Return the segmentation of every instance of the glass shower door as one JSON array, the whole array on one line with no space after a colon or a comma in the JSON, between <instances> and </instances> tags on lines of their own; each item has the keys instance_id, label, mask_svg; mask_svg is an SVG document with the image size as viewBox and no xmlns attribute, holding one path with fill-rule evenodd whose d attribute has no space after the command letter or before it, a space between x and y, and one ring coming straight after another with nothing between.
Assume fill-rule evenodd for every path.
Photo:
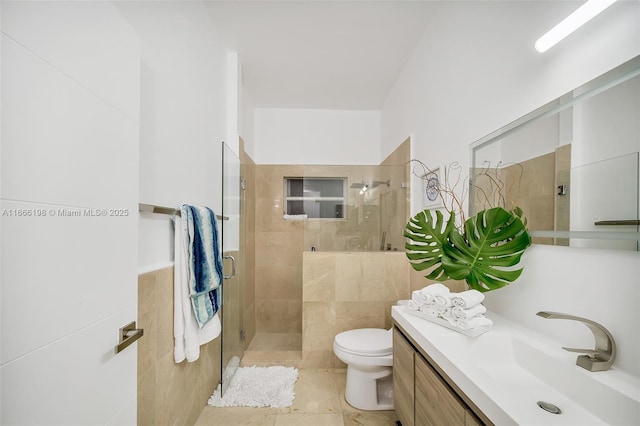
<instances>
[{"instance_id":1,"label":"glass shower door","mask_svg":"<svg viewBox=\"0 0 640 426\"><path fill-rule=\"evenodd\" d=\"M241 167L240 158L223 142L222 153L223 166L222 191L222 243L224 274L224 278L222 286L222 320L221 353L221 393L225 393L231 379L237 370L244 351L242 292L243 267L242 244L244 218L242 212Z\"/></svg>"}]
</instances>

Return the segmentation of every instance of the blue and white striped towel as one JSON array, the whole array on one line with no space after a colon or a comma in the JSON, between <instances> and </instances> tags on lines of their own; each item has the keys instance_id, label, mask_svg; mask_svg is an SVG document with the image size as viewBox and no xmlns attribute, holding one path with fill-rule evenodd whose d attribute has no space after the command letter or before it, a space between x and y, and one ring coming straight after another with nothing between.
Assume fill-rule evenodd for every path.
<instances>
[{"instance_id":1,"label":"blue and white striped towel","mask_svg":"<svg viewBox=\"0 0 640 426\"><path fill-rule=\"evenodd\" d=\"M221 250L220 250L216 216L214 212L208 207L185 205L181 205L181 212L184 238L187 238L189 287L193 311L198 324L201 328L214 317L221 305L220 293L223 276Z\"/></svg>"}]
</instances>

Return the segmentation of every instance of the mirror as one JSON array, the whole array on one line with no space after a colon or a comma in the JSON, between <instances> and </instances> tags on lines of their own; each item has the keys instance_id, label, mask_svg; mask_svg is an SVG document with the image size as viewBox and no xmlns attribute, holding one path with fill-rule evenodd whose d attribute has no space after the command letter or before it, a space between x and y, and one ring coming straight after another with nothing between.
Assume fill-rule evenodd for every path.
<instances>
[{"instance_id":1,"label":"mirror","mask_svg":"<svg viewBox=\"0 0 640 426\"><path fill-rule=\"evenodd\" d=\"M471 145L470 178L470 215L487 207L502 206L508 209L518 206L522 208L534 243L570 246L630 250L640 250L639 214L640 90L640 56L633 59L498 130Z\"/></svg>"}]
</instances>

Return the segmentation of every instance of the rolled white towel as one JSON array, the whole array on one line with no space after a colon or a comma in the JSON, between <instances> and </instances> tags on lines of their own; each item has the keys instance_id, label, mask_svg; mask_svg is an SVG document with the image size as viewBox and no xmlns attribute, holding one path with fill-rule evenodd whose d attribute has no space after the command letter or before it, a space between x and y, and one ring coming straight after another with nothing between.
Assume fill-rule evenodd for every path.
<instances>
[{"instance_id":1,"label":"rolled white towel","mask_svg":"<svg viewBox=\"0 0 640 426\"><path fill-rule=\"evenodd\" d=\"M467 309L457 306L453 306L451 309L452 316L457 319L463 319L468 320L472 318L485 313L486 312L486 308L483 304L479 304L471 308Z\"/></svg>"},{"instance_id":2,"label":"rolled white towel","mask_svg":"<svg viewBox=\"0 0 640 426\"><path fill-rule=\"evenodd\" d=\"M417 290L412 292L411 299L420 307L422 306L430 300L431 296L427 294L422 293L420 290Z\"/></svg>"},{"instance_id":3,"label":"rolled white towel","mask_svg":"<svg viewBox=\"0 0 640 426\"><path fill-rule=\"evenodd\" d=\"M436 318L439 316L440 312L438 308L435 304L431 303L428 303L424 305L418 310L423 313Z\"/></svg>"},{"instance_id":4,"label":"rolled white towel","mask_svg":"<svg viewBox=\"0 0 640 426\"><path fill-rule=\"evenodd\" d=\"M432 300L433 296L430 294L426 292L420 291L422 290L417 290L417 296L424 304L428 303Z\"/></svg>"},{"instance_id":5,"label":"rolled white towel","mask_svg":"<svg viewBox=\"0 0 640 426\"><path fill-rule=\"evenodd\" d=\"M283 217L284 220L307 220L308 216L309 215L303 214L294 215L284 214Z\"/></svg>"},{"instance_id":6,"label":"rolled white towel","mask_svg":"<svg viewBox=\"0 0 640 426\"><path fill-rule=\"evenodd\" d=\"M416 311L420 310L420 306L413 300L409 300L406 306L407 306L407 308L411 310Z\"/></svg>"},{"instance_id":7,"label":"rolled white towel","mask_svg":"<svg viewBox=\"0 0 640 426\"><path fill-rule=\"evenodd\" d=\"M470 308L475 306L481 303L484 299L484 294L476 290L474 289L452 294L452 303L454 306L458 306L462 308Z\"/></svg>"},{"instance_id":8,"label":"rolled white towel","mask_svg":"<svg viewBox=\"0 0 640 426\"><path fill-rule=\"evenodd\" d=\"M420 291L433 296L438 295L440 295L449 294L450 292L449 288L440 283L436 283L427 286L420 290Z\"/></svg>"},{"instance_id":9,"label":"rolled white towel","mask_svg":"<svg viewBox=\"0 0 640 426\"><path fill-rule=\"evenodd\" d=\"M451 308L447 308L445 311L440 314L440 318L441 318L449 322L450 325L455 326L456 320L457 322L456 318L453 317Z\"/></svg>"},{"instance_id":10,"label":"rolled white towel","mask_svg":"<svg viewBox=\"0 0 640 426\"><path fill-rule=\"evenodd\" d=\"M461 319L456 320L455 325L459 328L463 330L472 330L484 326L489 326L493 324L491 320L482 315L474 317L469 320Z\"/></svg>"},{"instance_id":11,"label":"rolled white towel","mask_svg":"<svg viewBox=\"0 0 640 426\"><path fill-rule=\"evenodd\" d=\"M452 306L452 302L450 297L449 294L442 294L440 295L435 295L434 294L433 299L436 305L447 308Z\"/></svg>"}]
</instances>

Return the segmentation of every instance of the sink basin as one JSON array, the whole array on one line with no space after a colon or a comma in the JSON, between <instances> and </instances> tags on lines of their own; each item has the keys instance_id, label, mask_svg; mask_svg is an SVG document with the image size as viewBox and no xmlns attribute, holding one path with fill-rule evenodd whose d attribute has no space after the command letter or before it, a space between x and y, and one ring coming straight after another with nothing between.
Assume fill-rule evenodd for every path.
<instances>
[{"instance_id":1,"label":"sink basin","mask_svg":"<svg viewBox=\"0 0 640 426\"><path fill-rule=\"evenodd\" d=\"M640 425L640 385L636 379L619 371L590 372L575 365L576 354L563 351L559 345L490 313L486 314L494 321L493 329L475 338L471 338L410 315L400 315L401 308L394 307L394 318L434 360L467 396L496 424L565 425L589 425L593 424ZM539 401L552 404L562 410L559 415L544 410L538 405Z\"/></svg>"}]
</instances>

